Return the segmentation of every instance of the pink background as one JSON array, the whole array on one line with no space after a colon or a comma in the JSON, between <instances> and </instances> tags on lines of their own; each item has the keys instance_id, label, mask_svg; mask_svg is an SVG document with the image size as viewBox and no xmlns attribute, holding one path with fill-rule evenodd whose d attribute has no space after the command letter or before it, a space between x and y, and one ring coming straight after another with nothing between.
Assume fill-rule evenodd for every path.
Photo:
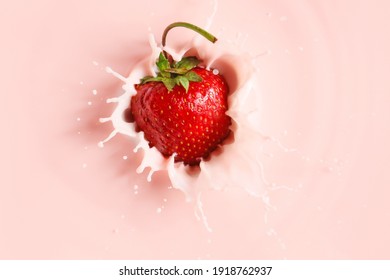
<instances>
[{"instance_id":1,"label":"pink background","mask_svg":"<svg viewBox=\"0 0 390 280\"><path fill-rule=\"evenodd\" d=\"M103 67L108 66L126 76L134 64L149 53L147 38L149 26L159 41L163 28L172 21L183 20L204 26L214 5L208 1L143 1L49 1L45 0L25 1L15 0L0 4L1 139L0 144L0 259L254 259L377 259L390 258L390 72L390 38L386 32L390 22L388 1L304 1L245 1L245 7L234 1L220 1L210 31L232 40L239 34L248 35L244 47L253 54L268 53L257 60L262 86L262 128L267 134L278 138L285 146L298 148L300 154L287 154L270 145L266 150L275 155L263 162L268 179L290 187L269 193L273 209L267 209L261 199L249 196L239 187L234 190L204 192L202 200L211 232L194 216L194 205L186 203L180 191L169 189L167 175L161 172L151 184L145 181L146 174L135 174L141 156L131 153L135 145L124 136L117 136L102 149L95 145L112 131L111 123L100 124L97 118L109 116L115 105L105 103L106 98L118 96L121 92L122 82L105 72Z\"/></svg>"}]
</instances>

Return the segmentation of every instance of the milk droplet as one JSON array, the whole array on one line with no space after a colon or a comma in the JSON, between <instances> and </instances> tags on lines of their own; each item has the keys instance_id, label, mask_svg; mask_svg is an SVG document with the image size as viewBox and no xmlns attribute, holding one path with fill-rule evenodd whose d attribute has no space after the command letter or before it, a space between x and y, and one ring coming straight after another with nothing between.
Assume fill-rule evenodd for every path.
<instances>
[{"instance_id":1,"label":"milk droplet","mask_svg":"<svg viewBox=\"0 0 390 280\"><path fill-rule=\"evenodd\" d=\"M110 98L106 100L106 103L115 103L119 102L119 98Z\"/></svg>"},{"instance_id":2,"label":"milk droplet","mask_svg":"<svg viewBox=\"0 0 390 280\"><path fill-rule=\"evenodd\" d=\"M112 120L111 119L110 117L106 118L99 118L99 122L104 123Z\"/></svg>"},{"instance_id":3,"label":"milk droplet","mask_svg":"<svg viewBox=\"0 0 390 280\"><path fill-rule=\"evenodd\" d=\"M93 104L91 103L93 102L89 101L86 103L90 106Z\"/></svg>"},{"instance_id":4,"label":"milk droplet","mask_svg":"<svg viewBox=\"0 0 390 280\"><path fill-rule=\"evenodd\" d=\"M272 236L276 235L276 233L274 229L273 228L269 228L271 229L268 229L266 233L268 236Z\"/></svg>"},{"instance_id":5,"label":"milk droplet","mask_svg":"<svg viewBox=\"0 0 390 280\"><path fill-rule=\"evenodd\" d=\"M162 210L161 208L157 208L156 210L157 214L159 214L163 211Z\"/></svg>"},{"instance_id":6,"label":"milk droplet","mask_svg":"<svg viewBox=\"0 0 390 280\"><path fill-rule=\"evenodd\" d=\"M99 65L97 61L92 61L93 65L98 66Z\"/></svg>"},{"instance_id":7,"label":"milk droplet","mask_svg":"<svg viewBox=\"0 0 390 280\"><path fill-rule=\"evenodd\" d=\"M81 118L79 117L75 120L80 121L81 121Z\"/></svg>"},{"instance_id":8,"label":"milk droplet","mask_svg":"<svg viewBox=\"0 0 390 280\"><path fill-rule=\"evenodd\" d=\"M97 95L97 90L95 88L93 91L92 89L92 94L95 95Z\"/></svg>"},{"instance_id":9,"label":"milk droplet","mask_svg":"<svg viewBox=\"0 0 390 280\"><path fill-rule=\"evenodd\" d=\"M282 16L279 18L281 19L279 20L283 22L288 20L287 16Z\"/></svg>"},{"instance_id":10,"label":"milk droplet","mask_svg":"<svg viewBox=\"0 0 390 280\"><path fill-rule=\"evenodd\" d=\"M128 155L127 157L126 155L122 157L124 159L122 160L127 160L128 159Z\"/></svg>"},{"instance_id":11,"label":"milk droplet","mask_svg":"<svg viewBox=\"0 0 390 280\"><path fill-rule=\"evenodd\" d=\"M116 77L124 82L127 82L127 79L118 73L113 70L112 68L108 67L105 68L105 69L107 73L109 73Z\"/></svg>"}]
</instances>

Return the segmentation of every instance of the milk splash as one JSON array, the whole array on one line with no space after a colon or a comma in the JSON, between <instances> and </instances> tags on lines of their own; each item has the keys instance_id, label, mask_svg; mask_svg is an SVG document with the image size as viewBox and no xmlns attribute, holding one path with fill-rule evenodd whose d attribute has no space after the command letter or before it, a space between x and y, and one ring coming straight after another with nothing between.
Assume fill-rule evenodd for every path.
<instances>
[{"instance_id":1,"label":"milk splash","mask_svg":"<svg viewBox=\"0 0 390 280\"><path fill-rule=\"evenodd\" d=\"M180 49L163 48L156 43L154 36L150 33L149 40L151 48L151 54L136 65L127 78L115 72L110 67L105 70L124 82L124 93L119 97L108 99L107 103L116 102L117 107L109 118L100 118L101 122L111 121L114 129L108 137L99 143L100 148L118 133L129 136L136 144L134 152L143 152L143 160L135 172L142 173L148 168L150 169L147 180L152 181L153 173L157 171L166 171L173 187L184 192L188 201L196 201L195 206L199 216L209 230L200 199L202 190L207 189L221 190L231 188L243 188L250 194L257 197L261 197L267 207L271 207L269 201L268 190L279 187L266 180L260 158L264 155L261 147L268 141L272 141L287 151L278 141L261 133L260 126L260 111L261 97L256 66L254 62L258 57L242 51L242 45L222 40L213 45L196 35L190 43ZM142 132L136 132L134 123L127 123L124 118L124 112L129 106L131 98L136 94L134 86L146 75L156 76L155 62L163 49L169 53L177 62L185 55L195 55L203 61L207 69L215 69L224 76L229 85L230 93L228 99L229 108L227 113L232 119L231 136L211 154L211 159L202 161L197 168L184 165L182 162L174 163L174 155L166 159L155 147L150 148ZM242 38L238 38L237 42L242 42Z\"/></svg>"}]
</instances>

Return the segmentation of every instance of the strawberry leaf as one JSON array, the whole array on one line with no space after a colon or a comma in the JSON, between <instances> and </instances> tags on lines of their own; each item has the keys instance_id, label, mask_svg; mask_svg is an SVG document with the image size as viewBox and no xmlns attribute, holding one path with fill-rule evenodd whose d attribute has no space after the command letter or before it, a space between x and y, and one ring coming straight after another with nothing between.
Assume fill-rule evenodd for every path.
<instances>
[{"instance_id":1,"label":"strawberry leaf","mask_svg":"<svg viewBox=\"0 0 390 280\"><path fill-rule=\"evenodd\" d=\"M179 69L175 68L168 68L170 69L166 69L166 72L174 74L181 75L186 74L188 71L189 70L178 68Z\"/></svg>"},{"instance_id":2,"label":"strawberry leaf","mask_svg":"<svg viewBox=\"0 0 390 280\"><path fill-rule=\"evenodd\" d=\"M141 79L141 84L147 83L149 80L149 79L153 79L155 77L151 76L146 76Z\"/></svg>"},{"instance_id":3,"label":"strawberry leaf","mask_svg":"<svg viewBox=\"0 0 390 280\"><path fill-rule=\"evenodd\" d=\"M190 71L186 73L185 76L188 80L189 81L197 82L201 82L202 81L202 77L198 75L198 74L193 71Z\"/></svg>"},{"instance_id":4,"label":"strawberry leaf","mask_svg":"<svg viewBox=\"0 0 390 280\"><path fill-rule=\"evenodd\" d=\"M170 68L170 64L168 60L164 55L162 52L161 52L158 59L156 63L157 66L160 71L160 72L164 72L166 69Z\"/></svg>"},{"instance_id":5,"label":"strawberry leaf","mask_svg":"<svg viewBox=\"0 0 390 280\"><path fill-rule=\"evenodd\" d=\"M193 71L190 70L197 66L201 62L195 56L182 58L179 62L170 62L166 57L163 52L161 52L156 62L159 71L156 77L151 76L147 76L141 79L141 85L150 82L162 82L168 90L168 91L172 91L176 85L181 86L188 92L190 82L198 82L203 81L201 77Z\"/></svg>"},{"instance_id":6,"label":"strawberry leaf","mask_svg":"<svg viewBox=\"0 0 390 280\"><path fill-rule=\"evenodd\" d=\"M175 79L169 78L162 78L161 81L163 82L165 86L168 90L168 91L172 91L176 84L176 83Z\"/></svg>"},{"instance_id":7,"label":"strawberry leaf","mask_svg":"<svg viewBox=\"0 0 390 280\"><path fill-rule=\"evenodd\" d=\"M175 69L181 69L189 71L190 70L197 66L201 61L196 58L195 56L190 56L192 57L185 57L181 60L175 64Z\"/></svg>"},{"instance_id":8,"label":"strawberry leaf","mask_svg":"<svg viewBox=\"0 0 390 280\"><path fill-rule=\"evenodd\" d=\"M144 84L148 82L157 81L162 81L163 77L157 76L155 77L151 76L147 76L141 79L141 84Z\"/></svg>"},{"instance_id":9,"label":"strawberry leaf","mask_svg":"<svg viewBox=\"0 0 390 280\"><path fill-rule=\"evenodd\" d=\"M176 77L175 78L176 84L179 85L183 86L185 88L186 92L188 92L189 84L189 80L184 76L178 76Z\"/></svg>"}]
</instances>

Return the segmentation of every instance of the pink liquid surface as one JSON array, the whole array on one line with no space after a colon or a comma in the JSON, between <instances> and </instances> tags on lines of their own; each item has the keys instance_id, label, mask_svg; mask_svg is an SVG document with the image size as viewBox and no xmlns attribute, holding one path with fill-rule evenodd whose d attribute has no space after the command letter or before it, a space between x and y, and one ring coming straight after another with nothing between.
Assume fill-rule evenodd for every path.
<instances>
[{"instance_id":1,"label":"pink liquid surface","mask_svg":"<svg viewBox=\"0 0 390 280\"><path fill-rule=\"evenodd\" d=\"M390 207L388 201L390 194L390 131L389 127L390 117L390 40L383 31L390 23L388 15L389 5L386 1L249 1L242 7L235 1L186 1L186 9L181 1L147 1L143 4L131 1L100 2L88 1L67 1L63 3L40 0L35 2L14 1L3 4L0 10L1 52L1 108L0 259L242 259L264 258L269 259L381 259L390 257ZM263 145L264 155L261 159L266 180L284 188L269 191L269 204L244 191L247 178L242 177L242 185L222 191L209 189L202 192L203 211L211 231L194 214L194 204L186 202L183 192L169 188L170 182L165 172L157 172L150 183L146 181L146 173L136 174L143 155L133 153L135 144L123 135L117 135L101 149L96 145L113 130L111 123L100 123L98 118L110 116L116 106L105 99L120 96L123 82L104 71L107 65L126 77L139 60L149 56L148 33L154 33L158 42L165 25L178 20L205 26L210 23L209 31L228 41L245 40L241 47L253 55L259 55L256 61L261 113L256 120L264 133L277 139L286 147L296 148L298 152L286 152L273 142ZM188 33L179 29L172 32L172 45L179 38L185 39Z\"/></svg>"}]
</instances>

